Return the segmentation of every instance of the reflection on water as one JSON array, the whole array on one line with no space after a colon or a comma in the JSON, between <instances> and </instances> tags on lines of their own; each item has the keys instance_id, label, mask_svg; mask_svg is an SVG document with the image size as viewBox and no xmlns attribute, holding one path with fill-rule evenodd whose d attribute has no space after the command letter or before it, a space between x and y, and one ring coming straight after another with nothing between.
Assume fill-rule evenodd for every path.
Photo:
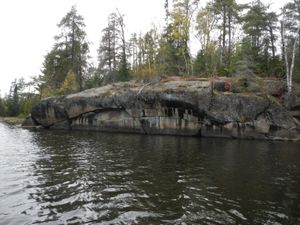
<instances>
[{"instance_id":1,"label":"reflection on water","mask_svg":"<svg viewBox=\"0 0 300 225\"><path fill-rule=\"evenodd\" d=\"M300 144L292 143L247 141L216 139L203 139L180 137L133 135L78 132L48 131L29 131L0 124L0 224L154 224L300 224Z\"/></svg>"}]
</instances>

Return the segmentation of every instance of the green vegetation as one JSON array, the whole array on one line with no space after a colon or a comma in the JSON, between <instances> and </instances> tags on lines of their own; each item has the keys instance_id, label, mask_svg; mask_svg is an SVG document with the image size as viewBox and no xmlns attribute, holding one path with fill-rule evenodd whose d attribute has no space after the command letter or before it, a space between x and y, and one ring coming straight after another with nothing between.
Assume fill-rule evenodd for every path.
<instances>
[{"instance_id":1,"label":"green vegetation","mask_svg":"<svg viewBox=\"0 0 300 225\"><path fill-rule=\"evenodd\" d=\"M63 19L58 24L59 33L55 38L55 43L49 53L45 56L41 75L32 78L30 82L26 83L21 79L12 83L10 91L7 96L0 100L0 116L15 116L28 114L31 108L39 99L55 95L67 94L120 81L135 79L150 81L169 76L196 77L213 77L218 76L237 77L244 88L256 90L256 86L243 81L255 80L254 77L286 79L288 91L292 91L292 82L300 82L300 42L299 38L300 16L300 0L291 0L278 12L271 11L268 5L264 5L261 1L257 0L247 4L239 4L234 0L210 0L205 6L200 7L199 0L165 0L165 16L163 29L159 30L154 24L149 31L143 33L134 33L130 35L126 33L126 16L118 11L112 12L108 18L107 25L101 32L98 54L98 62L97 66L89 64L89 46L85 29L84 19L73 6ZM191 53L191 35L195 35L200 46L195 57Z\"/></svg>"},{"instance_id":2,"label":"green vegetation","mask_svg":"<svg viewBox=\"0 0 300 225\"><path fill-rule=\"evenodd\" d=\"M39 102L40 98L39 94L37 94L37 87L36 87L34 82L25 83L23 79L12 81L9 93L4 98L0 98L0 117L17 117L24 118L29 114L30 114L32 108L35 104Z\"/></svg>"},{"instance_id":3,"label":"green vegetation","mask_svg":"<svg viewBox=\"0 0 300 225\"><path fill-rule=\"evenodd\" d=\"M54 45L52 49L45 57L43 68L43 73L41 77L41 85L42 83L41 94L44 97L55 94L63 94L64 92L62 86L66 83L67 75L73 71L79 89L72 87L71 89L75 91L82 90L83 88L83 76L87 68L87 63L89 47L86 38L86 34L84 30L85 25L83 17L78 14L76 8L72 7L71 11L64 17L62 19L58 25L60 32L55 38L56 43Z\"/></svg>"}]
</instances>

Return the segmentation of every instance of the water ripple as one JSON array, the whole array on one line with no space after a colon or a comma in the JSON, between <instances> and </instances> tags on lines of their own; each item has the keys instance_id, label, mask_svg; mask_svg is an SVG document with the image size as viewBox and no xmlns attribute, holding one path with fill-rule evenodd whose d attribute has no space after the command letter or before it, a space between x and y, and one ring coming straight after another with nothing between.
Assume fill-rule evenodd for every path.
<instances>
[{"instance_id":1,"label":"water ripple","mask_svg":"<svg viewBox=\"0 0 300 225\"><path fill-rule=\"evenodd\" d=\"M44 131L31 131L0 124L0 224L107 224L249 224L300 224L300 157L299 144L291 143L277 143L187 138L93 133L85 132Z\"/></svg>"}]
</instances>

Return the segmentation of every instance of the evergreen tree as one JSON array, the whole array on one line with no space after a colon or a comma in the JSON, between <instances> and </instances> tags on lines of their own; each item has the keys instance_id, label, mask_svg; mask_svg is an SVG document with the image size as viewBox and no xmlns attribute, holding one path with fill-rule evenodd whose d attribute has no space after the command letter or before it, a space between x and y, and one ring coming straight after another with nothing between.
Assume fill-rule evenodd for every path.
<instances>
[{"instance_id":1,"label":"evergreen tree","mask_svg":"<svg viewBox=\"0 0 300 225\"><path fill-rule=\"evenodd\" d=\"M111 80L108 82L116 82L118 79L117 75L118 55L118 51L119 41L118 37L119 29L117 25L117 19L118 15L115 13L111 13L108 18L108 23L107 27L102 30L102 36L100 41L100 45L98 51L98 62L99 60L98 70L99 74L102 74L106 79L107 80Z\"/></svg>"},{"instance_id":2,"label":"evergreen tree","mask_svg":"<svg viewBox=\"0 0 300 225\"><path fill-rule=\"evenodd\" d=\"M172 75L191 75L191 56L189 47L190 35L191 24L194 13L197 8L199 0L173 0L172 11L169 11L169 3L167 0L165 3L166 17L166 25L165 32L162 36L160 43L159 60L160 58L161 63L165 64L165 73Z\"/></svg>"},{"instance_id":3,"label":"evergreen tree","mask_svg":"<svg viewBox=\"0 0 300 225\"><path fill-rule=\"evenodd\" d=\"M63 84L67 75L67 74L71 69L76 75L76 81L79 85L79 89L82 90L83 80L83 76L87 66L88 55L89 49L88 44L86 38L86 34L84 30L85 26L83 17L78 14L76 8L73 6L69 12L62 19L58 25L58 27L61 31L60 34L55 37L55 42L54 46L50 52L45 56L43 73L43 77L42 79L45 84L44 86L50 89L55 90L59 90Z\"/></svg>"},{"instance_id":4,"label":"evergreen tree","mask_svg":"<svg viewBox=\"0 0 300 225\"><path fill-rule=\"evenodd\" d=\"M102 30L102 37L100 42L100 46L98 50L98 56L99 64L98 69L100 73L104 76L107 82L124 81L129 79L128 53L129 50L125 35L125 27L124 16L118 12L111 13L108 19L108 26Z\"/></svg>"},{"instance_id":5,"label":"evergreen tree","mask_svg":"<svg viewBox=\"0 0 300 225\"><path fill-rule=\"evenodd\" d=\"M262 75L274 75L275 72L273 68L275 68L278 61L276 58L276 49L275 45L277 38L276 32L278 19L276 13L272 12L268 12L268 7L264 5L258 0L251 5L248 11L242 19L243 23L243 30L248 38L243 40L248 40L251 47L246 54L252 57L256 65L256 73Z\"/></svg>"},{"instance_id":6,"label":"evergreen tree","mask_svg":"<svg viewBox=\"0 0 300 225\"><path fill-rule=\"evenodd\" d=\"M120 57L119 72L121 80L121 81L125 81L129 79L129 72L127 58L127 44L125 34L125 26L124 15L120 14L120 12L118 12L117 23L118 21L119 31L120 47L121 48Z\"/></svg>"},{"instance_id":7,"label":"evergreen tree","mask_svg":"<svg viewBox=\"0 0 300 225\"><path fill-rule=\"evenodd\" d=\"M132 63L131 67L134 75L142 78L158 76L158 55L159 39L157 29L154 27L149 30L145 35L140 34L139 37L135 34L133 34L130 40L130 56Z\"/></svg>"},{"instance_id":8,"label":"evergreen tree","mask_svg":"<svg viewBox=\"0 0 300 225\"><path fill-rule=\"evenodd\" d=\"M209 2L205 7L199 10L196 19L196 36L200 43L201 48L197 55L194 65L195 75L203 75L208 76L215 75L217 66L220 62L220 57L217 56L218 53L217 48L217 42L212 38L212 34L217 28L217 24L218 18L215 14L211 4Z\"/></svg>"},{"instance_id":9,"label":"evergreen tree","mask_svg":"<svg viewBox=\"0 0 300 225\"><path fill-rule=\"evenodd\" d=\"M6 116L6 108L4 99L1 97L1 91L0 93L0 117L2 117Z\"/></svg>"},{"instance_id":10,"label":"evergreen tree","mask_svg":"<svg viewBox=\"0 0 300 225\"><path fill-rule=\"evenodd\" d=\"M77 77L77 81L79 84L80 90L82 90L83 73L87 65L87 55L89 50L88 45L86 38L86 34L84 30L85 26L83 17L77 13L77 9L73 6L69 12L64 16L58 25L62 32L57 36L55 38L57 42L55 45L57 49L64 49L68 51L70 59L70 64L71 68L75 73Z\"/></svg>"},{"instance_id":11,"label":"evergreen tree","mask_svg":"<svg viewBox=\"0 0 300 225\"><path fill-rule=\"evenodd\" d=\"M221 32L220 39L219 37L220 42L221 56L220 58L221 62L220 61L221 68L218 69L221 74L228 75L232 72L232 67L231 59L233 52L233 45L234 47L233 38L233 32L238 22L239 18L239 13L243 7L237 4L235 0L214 0L212 5L212 9L215 15L220 22L218 25Z\"/></svg>"},{"instance_id":12,"label":"evergreen tree","mask_svg":"<svg viewBox=\"0 0 300 225\"><path fill-rule=\"evenodd\" d=\"M9 93L6 101L7 103L7 116L9 116L14 117L18 115L19 111L19 88L17 80L15 79L11 84Z\"/></svg>"}]
</instances>

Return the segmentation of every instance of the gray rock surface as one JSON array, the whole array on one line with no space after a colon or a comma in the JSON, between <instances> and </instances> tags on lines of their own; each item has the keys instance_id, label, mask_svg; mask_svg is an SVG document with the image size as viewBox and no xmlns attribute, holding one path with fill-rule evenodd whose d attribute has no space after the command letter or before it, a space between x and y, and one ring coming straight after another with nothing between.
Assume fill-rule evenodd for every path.
<instances>
[{"instance_id":1,"label":"gray rock surface","mask_svg":"<svg viewBox=\"0 0 300 225\"><path fill-rule=\"evenodd\" d=\"M30 114L29 117L28 115L22 123L21 126L24 128L30 128L38 126L38 125L33 119L31 116Z\"/></svg>"},{"instance_id":2,"label":"gray rock surface","mask_svg":"<svg viewBox=\"0 0 300 225\"><path fill-rule=\"evenodd\" d=\"M118 83L84 91L76 94L45 99L32 109L31 117L37 124L47 128L128 132L151 134L185 135L192 136L238 138L278 140L300 140L299 124L292 115L299 115L300 107L292 113L285 108L273 97L264 92L258 93L234 93L226 91L219 80L216 90L208 80L170 80L149 84L144 84L133 81L124 83ZM298 108L294 104L293 109Z\"/></svg>"}]
</instances>

